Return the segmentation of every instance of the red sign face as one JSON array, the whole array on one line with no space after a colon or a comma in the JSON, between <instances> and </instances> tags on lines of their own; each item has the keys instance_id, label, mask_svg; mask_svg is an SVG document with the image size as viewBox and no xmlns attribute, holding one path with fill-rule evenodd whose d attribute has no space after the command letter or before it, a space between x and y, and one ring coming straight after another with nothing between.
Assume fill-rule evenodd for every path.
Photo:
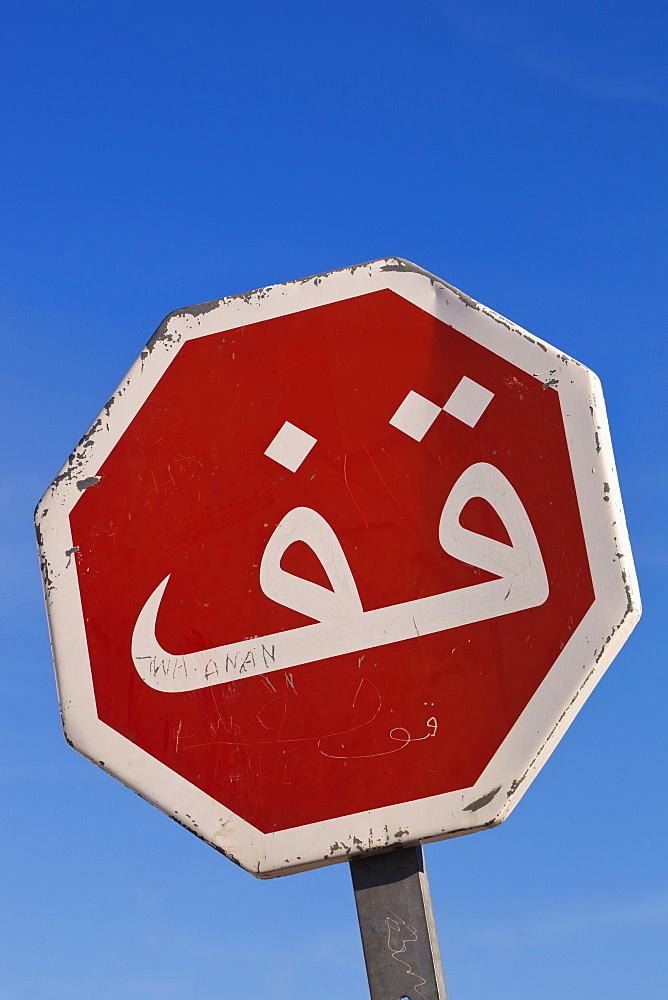
<instances>
[{"instance_id":1,"label":"red sign face","mask_svg":"<svg viewBox=\"0 0 668 1000\"><path fill-rule=\"evenodd\" d=\"M166 370L71 511L70 522L98 719L262 832L276 831L474 786L593 603L594 595L558 391L388 289L186 341ZM533 575L523 598L502 591L511 554Z\"/></svg>"}]
</instances>

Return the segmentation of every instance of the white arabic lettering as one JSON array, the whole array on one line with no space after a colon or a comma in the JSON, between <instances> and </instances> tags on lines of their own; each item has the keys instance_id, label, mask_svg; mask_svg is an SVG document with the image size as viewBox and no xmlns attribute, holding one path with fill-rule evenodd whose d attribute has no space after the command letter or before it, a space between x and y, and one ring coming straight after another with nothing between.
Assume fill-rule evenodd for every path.
<instances>
[{"instance_id":1,"label":"white arabic lettering","mask_svg":"<svg viewBox=\"0 0 668 1000\"><path fill-rule=\"evenodd\" d=\"M455 483L444 505L439 522L439 541L446 554L495 575L498 579L390 606L364 611L350 567L337 536L326 520L313 509L298 506L285 515L269 539L260 564L260 587L268 598L315 620L315 624L186 654L169 654L158 643L155 630L160 603L169 581L169 575L156 587L139 614L132 637L132 657L138 673L151 688L167 692L184 692L367 649L502 616L542 605L550 593L547 576L535 533L522 502L507 478L490 463L477 463L468 467ZM332 590L286 572L279 564L284 551L295 541L304 541L318 557L330 581ZM462 527L459 515L474 496L485 499L499 515L510 539L510 545Z\"/></svg>"}]
</instances>

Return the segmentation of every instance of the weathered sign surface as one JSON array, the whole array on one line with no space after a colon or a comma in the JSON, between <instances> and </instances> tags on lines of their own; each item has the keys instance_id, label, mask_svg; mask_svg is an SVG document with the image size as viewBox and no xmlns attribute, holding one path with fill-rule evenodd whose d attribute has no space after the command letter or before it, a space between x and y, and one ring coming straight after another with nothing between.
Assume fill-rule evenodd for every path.
<instances>
[{"instance_id":1,"label":"weathered sign surface","mask_svg":"<svg viewBox=\"0 0 668 1000\"><path fill-rule=\"evenodd\" d=\"M638 620L640 607L599 382L588 369L413 264L391 258L178 311L167 317L37 507L37 524L60 698L67 737L74 747L254 874L269 876L337 861L371 849L449 837L498 824L509 814Z\"/></svg>"}]
</instances>

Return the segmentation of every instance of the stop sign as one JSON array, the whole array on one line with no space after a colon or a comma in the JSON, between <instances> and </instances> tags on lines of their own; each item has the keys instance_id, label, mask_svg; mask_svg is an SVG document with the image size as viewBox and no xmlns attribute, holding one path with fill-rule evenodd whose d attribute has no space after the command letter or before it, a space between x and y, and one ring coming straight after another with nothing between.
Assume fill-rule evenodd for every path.
<instances>
[{"instance_id":1,"label":"stop sign","mask_svg":"<svg viewBox=\"0 0 668 1000\"><path fill-rule=\"evenodd\" d=\"M639 601L598 380L589 370L411 263L392 258L183 310L167 317L37 507L37 526L65 734L74 747L255 875L270 876L342 860L364 851L446 837L497 825L514 806L639 618Z\"/></svg>"}]
</instances>

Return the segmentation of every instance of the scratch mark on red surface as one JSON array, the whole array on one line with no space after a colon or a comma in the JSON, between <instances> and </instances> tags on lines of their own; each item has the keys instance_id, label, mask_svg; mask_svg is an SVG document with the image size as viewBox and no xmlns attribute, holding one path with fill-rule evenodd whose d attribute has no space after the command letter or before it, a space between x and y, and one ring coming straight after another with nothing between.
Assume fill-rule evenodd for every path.
<instances>
[{"instance_id":1,"label":"scratch mark on red surface","mask_svg":"<svg viewBox=\"0 0 668 1000\"><path fill-rule=\"evenodd\" d=\"M329 754L324 751L320 750L320 752L323 756L330 757L337 759L358 759L385 756L402 750L412 742L419 742L434 737L436 734L438 726L437 720L432 716L427 722L427 727L432 730L422 737L417 738L413 738L408 730L403 727L396 727L389 731L389 739L398 742L403 739L401 745L392 749L370 754L351 754L339 755ZM395 734L405 734L405 736L399 736Z\"/></svg>"},{"instance_id":2,"label":"scratch mark on red surface","mask_svg":"<svg viewBox=\"0 0 668 1000\"><path fill-rule=\"evenodd\" d=\"M203 464L200 460L193 456L184 456L179 454L175 456L177 462L182 463L182 462L186 463L185 469L181 469L178 471L182 472L189 467L190 463L196 463L203 469Z\"/></svg>"},{"instance_id":3,"label":"scratch mark on red surface","mask_svg":"<svg viewBox=\"0 0 668 1000\"><path fill-rule=\"evenodd\" d=\"M344 452L343 463L343 472L345 485L353 501L359 512L366 527L368 528L369 524L361 508L357 502L350 488L348 481L346 468L347 458L347 454Z\"/></svg>"},{"instance_id":4,"label":"scratch mark on red surface","mask_svg":"<svg viewBox=\"0 0 668 1000\"><path fill-rule=\"evenodd\" d=\"M385 448L381 448L381 450L399 469L409 480L411 478L409 474L386 450Z\"/></svg>"},{"instance_id":5,"label":"scratch mark on red surface","mask_svg":"<svg viewBox=\"0 0 668 1000\"><path fill-rule=\"evenodd\" d=\"M301 364L303 364L318 357L320 357L326 354L326 351L322 351L301 359L294 363L276 371L275 374L281 374Z\"/></svg>"},{"instance_id":6,"label":"scratch mark on red surface","mask_svg":"<svg viewBox=\"0 0 668 1000\"><path fill-rule=\"evenodd\" d=\"M215 696L215 692L214 688L209 688L218 717L217 726L222 727L225 732L232 732L234 729L239 730L239 726L234 724L230 715L227 724L224 720ZM211 744L199 744L195 746L206 745L213 745Z\"/></svg>"},{"instance_id":7,"label":"scratch mark on red surface","mask_svg":"<svg viewBox=\"0 0 668 1000\"><path fill-rule=\"evenodd\" d=\"M367 678L363 678L358 686L353 701L353 708L363 682L371 684L378 696L378 701L375 712L371 719L366 720L346 730L305 737L293 737L285 739L259 740L251 741L216 739L181 748L185 750L192 750L206 747L223 745L243 748L266 745L288 744L306 742L315 742L319 744L323 740L348 735L371 724L377 716L381 706L380 695L375 684ZM220 719L220 725L228 732L233 729L239 730L240 727L233 724L230 718L228 727L223 720L214 696L213 700ZM214 692L210 689L212 696Z\"/></svg>"},{"instance_id":8,"label":"scratch mark on red surface","mask_svg":"<svg viewBox=\"0 0 668 1000\"><path fill-rule=\"evenodd\" d=\"M113 542L114 554L120 558L128 566L128 561L123 554L118 551L117 542L117 536L121 523L123 517L127 507L127 498L123 498L123 506L117 520L115 525L111 524L111 535Z\"/></svg>"},{"instance_id":9,"label":"scratch mark on red surface","mask_svg":"<svg viewBox=\"0 0 668 1000\"><path fill-rule=\"evenodd\" d=\"M355 711L357 708L357 702L360 692L365 684L371 687L375 692L378 700L376 710L373 716L366 724L369 724L374 721L380 710L382 699L379 691L375 683L368 678L362 677L358 685L352 702L352 706Z\"/></svg>"},{"instance_id":10,"label":"scratch mark on red surface","mask_svg":"<svg viewBox=\"0 0 668 1000\"><path fill-rule=\"evenodd\" d=\"M413 694L418 694L425 686L429 677L433 670L425 653L422 641L420 641L417 648L423 673L421 681L417 687L413 689ZM415 618L413 618L413 623L417 639L422 640Z\"/></svg>"},{"instance_id":11,"label":"scratch mark on red surface","mask_svg":"<svg viewBox=\"0 0 668 1000\"><path fill-rule=\"evenodd\" d=\"M366 445L363 445L364 448L375 470L383 485L401 514L405 517L406 513L405 512L392 493L372 457Z\"/></svg>"},{"instance_id":12,"label":"scratch mark on red surface","mask_svg":"<svg viewBox=\"0 0 668 1000\"><path fill-rule=\"evenodd\" d=\"M419 761L414 761L412 766L417 766L423 769L432 774L438 774L438 770L434 768L431 768Z\"/></svg>"},{"instance_id":13,"label":"scratch mark on red surface","mask_svg":"<svg viewBox=\"0 0 668 1000\"><path fill-rule=\"evenodd\" d=\"M280 730L284 724L287 711L287 694L284 694L272 699L265 703L256 715L256 719L265 730L276 729ZM280 722L276 725L268 725L263 722L260 716L269 706L274 704L279 701L283 701L283 709ZM276 742L284 742L279 740Z\"/></svg>"}]
</instances>

